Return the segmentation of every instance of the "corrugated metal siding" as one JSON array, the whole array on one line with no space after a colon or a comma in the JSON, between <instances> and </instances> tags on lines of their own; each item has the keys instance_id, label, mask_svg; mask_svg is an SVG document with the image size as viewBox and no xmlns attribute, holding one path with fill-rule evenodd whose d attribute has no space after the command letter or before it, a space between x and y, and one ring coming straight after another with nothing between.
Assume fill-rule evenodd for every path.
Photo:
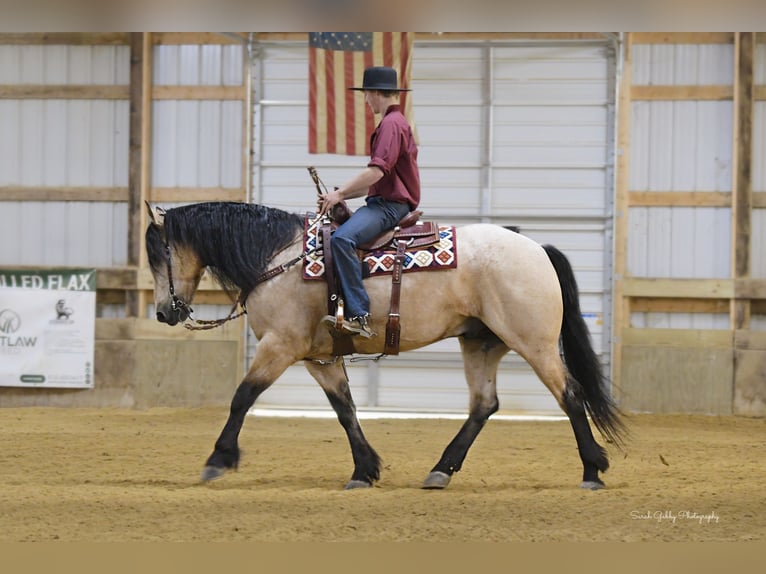
<instances>
[{"instance_id":1,"label":"corrugated metal siding","mask_svg":"<svg viewBox=\"0 0 766 574\"><path fill-rule=\"evenodd\" d=\"M0 186L127 186L128 168L128 102L103 100L0 100ZM0 265L21 265L123 266L127 261L127 205L109 202L77 203L55 202L4 202L0 211ZM0 84L91 84L126 85L129 81L129 48L125 46L4 46L0 47Z\"/></svg>"},{"instance_id":2,"label":"corrugated metal siding","mask_svg":"<svg viewBox=\"0 0 766 574\"><path fill-rule=\"evenodd\" d=\"M537 241L556 244L570 256L581 289L583 313L608 369L611 247L610 114L610 65L605 45L518 45L417 43L413 59L414 119L420 140L419 161L426 217L457 225L478 221L521 226L522 231ZM315 192L305 168L314 164L328 186L347 180L365 163L364 157L307 154L308 110L307 49L304 43L259 44L259 57L254 64L254 136L253 201L296 212L313 210ZM356 404L394 408L466 410L468 397L457 340L445 340L417 351L385 359L379 364L367 362L348 364ZM524 361L513 353L502 362L498 378L498 392L502 410L558 413L558 405ZM262 404L327 406L326 398L302 366L293 366L259 399ZM253 357L255 342L251 339L247 356Z\"/></svg>"},{"instance_id":3,"label":"corrugated metal siding","mask_svg":"<svg viewBox=\"0 0 766 574\"><path fill-rule=\"evenodd\" d=\"M631 113L630 191L731 191L732 148L730 139L720 135L732 133L732 101L633 101ZM701 278L728 278L730 273L731 251L729 242L720 241L721 237L730 237L732 209L703 207L634 207L629 209L629 237L626 270L634 277ZM733 47L729 45L653 45L633 46L633 85L731 85L733 80ZM728 314L632 313L631 322L634 327L671 328L728 328Z\"/></svg>"},{"instance_id":4,"label":"corrugated metal siding","mask_svg":"<svg viewBox=\"0 0 766 574\"><path fill-rule=\"evenodd\" d=\"M209 100L158 100L153 103L152 125L153 129L152 185L156 187L214 187L237 188L242 186L243 107L241 101ZM154 48L153 83L158 86L177 85L236 86L243 84L243 48L239 46L196 45L168 46L162 45Z\"/></svg>"}]
</instances>

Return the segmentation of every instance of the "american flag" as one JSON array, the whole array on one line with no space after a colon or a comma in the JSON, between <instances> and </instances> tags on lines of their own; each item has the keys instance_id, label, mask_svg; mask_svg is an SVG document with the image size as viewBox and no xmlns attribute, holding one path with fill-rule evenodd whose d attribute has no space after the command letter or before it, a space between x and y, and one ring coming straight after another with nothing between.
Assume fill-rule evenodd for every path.
<instances>
[{"instance_id":1,"label":"american flag","mask_svg":"<svg viewBox=\"0 0 766 574\"><path fill-rule=\"evenodd\" d=\"M372 66L388 66L397 69L399 88L408 88L410 84L412 55L413 33L405 32L310 32L309 37L309 153L328 153L346 155L369 155L369 140L375 125L375 118L365 103L361 93L347 88L362 86L364 68ZM400 92L400 104L403 112L412 125L411 99L407 92Z\"/></svg>"}]
</instances>

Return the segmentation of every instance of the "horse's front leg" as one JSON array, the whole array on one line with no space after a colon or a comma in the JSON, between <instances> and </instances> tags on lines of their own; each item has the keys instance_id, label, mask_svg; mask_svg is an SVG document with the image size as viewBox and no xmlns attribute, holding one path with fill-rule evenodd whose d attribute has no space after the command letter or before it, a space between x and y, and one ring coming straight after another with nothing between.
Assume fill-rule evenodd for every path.
<instances>
[{"instance_id":1,"label":"horse's front leg","mask_svg":"<svg viewBox=\"0 0 766 574\"><path fill-rule=\"evenodd\" d=\"M319 364L309 361L305 361L306 368L317 381L324 391L348 437L354 463L354 471L350 480L344 488L349 489L371 487L374 481L379 480L380 468L380 458L365 437L360 425L342 361L339 360L332 364Z\"/></svg>"},{"instance_id":2,"label":"horse's front leg","mask_svg":"<svg viewBox=\"0 0 766 574\"><path fill-rule=\"evenodd\" d=\"M215 444L214 451L207 460L201 476L202 481L210 481L221 477L229 469L236 469L239 463L240 455L238 439L245 417L259 395L269 387L296 359L290 345L285 344L275 336L267 335L258 343L255 357L250 369L238 387L231 402L229 417L220 435Z\"/></svg>"},{"instance_id":3,"label":"horse's front leg","mask_svg":"<svg viewBox=\"0 0 766 574\"><path fill-rule=\"evenodd\" d=\"M424 481L422 489L443 489L448 485L453 474L461 469L464 460L470 448L487 421L490 415L498 410L498 401L496 391L496 378L499 362L509 349L494 334L482 339L468 339L460 336L460 341L465 373L470 393L470 407L469 416L458 433L445 449L441 458Z\"/></svg>"}]
</instances>

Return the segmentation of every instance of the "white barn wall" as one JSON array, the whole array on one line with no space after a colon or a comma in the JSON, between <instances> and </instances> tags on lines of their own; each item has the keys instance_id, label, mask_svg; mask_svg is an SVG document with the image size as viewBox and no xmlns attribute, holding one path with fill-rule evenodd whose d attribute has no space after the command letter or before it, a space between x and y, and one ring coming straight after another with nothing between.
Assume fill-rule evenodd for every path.
<instances>
[{"instance_id":1,"label":"white barn wall","mask_svg":"<svg viewBox=\"0 0 766 574\"><path fill-rule=\"evenodd\" d=\"M115 100L90 101L82 100L22 100L4 99L0 104L0 186L88 186L127 187L128 159L128 102ZM0 262L5 265L123 266L127 261L127 205L113 202L72 203L66 202L3 202L0 206ZM129 81L129 48L125 46L51 46L1 45L0 50L0 84L89 84L126 85Z\"/></svg>"},{"instance_id":2,"label":"white barn wall","mask_svg":"<svg viewBox=\"0 0 766 574\"><path fill-rule=\"evenodd\" d=\"M238 101L212 100L157 100L153 103L152 118L153 134L152 185L156 187L213 187L238 188L242 186L243 105ZM243 83L243 48L239 46L201 45L161 45L154 48L153 83L158 86L237 86Z\"/></svg>"},{"instance_id":3,"label":"white barn wall","mask_svg":"<svg viewBox=\"0 0 766 574\"><path fill-rule=\"evenodd\" d=\"M712 191L731 192L732 138L721 137L721 133L732 134L732 101L633 101L631 110L630 191ZM632 207L629 211L628 274L634 277L693 278L726 278L730 276L731 258L730 242L719 239L731 235L731 209L710 207ZM729 45L633 45L633 85L731 85L733 81L733 47ZM631 322L633 327L724 329L729 327L728 314L671 313L632 313Z\"/></svg>"}]
</instances>

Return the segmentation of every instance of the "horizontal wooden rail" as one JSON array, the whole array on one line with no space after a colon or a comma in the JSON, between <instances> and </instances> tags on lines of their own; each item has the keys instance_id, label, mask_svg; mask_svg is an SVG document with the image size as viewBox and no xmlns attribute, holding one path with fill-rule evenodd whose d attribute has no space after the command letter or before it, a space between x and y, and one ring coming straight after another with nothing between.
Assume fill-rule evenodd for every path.
<instances>
[{"instance_id":1,"label":"horizontal wooden rail","mask_svg":"<svg viewBox=\"0 0 766 574\"><path fill-rule=\"evenodd\" d=\"M31 202L60 201L105 202L127 202L129 198L129 192L127 187L70 186L66 187L14 186L0 186L0 201L27 201ZM183 203L203 201L246 201L247 197L246 191L242 188L204 187L156 187L149 190L149 197L151 201L174 203Z\"/></svg>"},{"instance_id":2,"label":"horizontal wooden rail","mask_svg":"<svg viewBox=\"0 0 766 574\"><path fill-rule=\"evenodd\" d=\"M0 186L0 201L74 201L113 202L128 201L128 187L92 187L78 186L56 187L22 186Z\"/></svg>"},{"instance_id":3,"label":"horizontal wooden rail","mask_svg":"<svg viewBox=\"0 0 766 574\"><path fill-rule=\"evenodd\" d=\"M681 298L721 298L728 299L734 297L734 282L730 279L682 279L660 278L627 278L622 281L623 296L636 297Z\"/></svg>"},{"instance_id":4,"label":"horizontal wooden rail","mask_svg":"<svg viewBox=\"0 0 766 574\"><path fill-rule=\"evenodd\" d=\"M753 299L761 300L766 299L766 279L705 279L683 278L640 278L630 277L622 280L622 292L625 297L648 299Z\"/></svg>"},{"instance_id":5,"label":"horizontal wooden rail","mask_svg":"<svg viewBox=\"0 0 766 574\"><path fill-rule=\"evenodd\" d=\"M729 207L731 204L731 193L727 192L713 191L709 192L695 191L630 191L628 194L628 201L630 206L652 207L657 206L709 207Z\"/></svg>"},{"instance_id":6,"label":"horizontal wooden rail","mask_svg":"<svg viewBox=\"0 0 766 574\"><path fill-rule=\"evenodd\" d=\"M0 33L0 45L129 45L130 41L129 33L70 33L66 32L46 33ZM154 32L151 37L154 44L178 45L221 45L240 44L248 41L249 34L245 32L220 33L216 32ZM303 36L307 38L307 33Z\"/></svg>"},{"instance_id":7,"label":"horizontal wooden rail","mask_svg":"<svg viewBox=\"0 0 766 574\"><path fill-rule=\"evenodd\" d=\"M119 33L65 33L61 32L53 33L44 33L25 32L21 33L0 33L0 45L129 45L129 33Z\"/></svg>"},{"instance_id":8,"label":"horizontal wooden rail","mask_svg":"<svg viewBox=\"0 0 766 574\"><path fill-rule=\"evenodd\" d=\"M155 100L244 100L247 96L244 86L219 86L197 85L155 85L152 89L152 98Z\"/></svg>"},{"instance_id":9,"label":"horizontal wooden rail","mask_svg":"<svg viewBox=\"0 0 766 574\"><path fill-rule=\"evenodd\" d=\"M634 44L734 44L734 34L730 32L688 32L684 33L674 32L670 33L662 32L635 32L631 34L631 42Z\"/></svg>"},{"instance_id":10,"label":"horizontal wooden rail","mask_svg":"<svg viewBox=\"0 0 766 574\"><path fill-rule=\"evenodd\" d=\"M687 100L725 100L733 98L733 86L729 85L633 85L630 90L630 97L634 100L657 100L664 101Z\"/></svg>"},{"instance_id":11,"label":"horizontal wooden rail","mask_svg":"<svg viewBox=\"0 0 766 574\"><path fill-rule=\"evenodd\" d=\"M96 341L105 340L174 340L219 340L239 341L242 327L241 318L215 329L194 331L186 329L179 325L172 327L149 318L97 318L95 324L95 337Z\"/></svg>"},{"instance_id":12,"label":"horizontal wooden rail","mask_svg":"<svg viewBox=\"0 0 766 574\"><path fill-rule=\"evenodd\" d=\"M242 188L231 188L211 187L207 188L187 187L182 188L178 187L156 187L148 190L150 201L174 203L199 202L208 201L225 201L242 202L247 199L246 191Z\"/></svg>"},{"instance_id":13,"label":"horizontal wooden rail","mask_svg":"<svg viewBox=\"0 0 766 574\"><path fill-rule=\"evenodd\" d=\"M129 100L129 86L125 85L67 84L44 85L34 84L23 84L9 85L0 85L0 99L34 99ZM247 96L244 85L226 86L194 85L161 85L152 87L152 99L157 100L202 100L243 101Z\"/></svg>"},{"instance_id":14,"label":"horizontal wooden rail","mask_svg":"<svg viewBox=\"0 0 766 574\"><path fill-rule=\"evenodd\" d=\"M101 99L112 100L129 98L129 87L125 85L101 85L91 84L77 85L69 84L53 85L19 84L17 85L0 85L0 99L75 99L96 100Z\"/></svg>"},{"instance_id":15,"label":"horizontal wooden rail","mask_svg":"<svg viewBox=\"0 0 766 574\"><path fill-rule=\"evenodd\" d=\"M624 328L621 333L621 342L624 346L639 345L645 345L667 347L721 348L727 349L733 346L734 333L729 330L721 330L654 328Z\"/></svg>"}]
</instances>

